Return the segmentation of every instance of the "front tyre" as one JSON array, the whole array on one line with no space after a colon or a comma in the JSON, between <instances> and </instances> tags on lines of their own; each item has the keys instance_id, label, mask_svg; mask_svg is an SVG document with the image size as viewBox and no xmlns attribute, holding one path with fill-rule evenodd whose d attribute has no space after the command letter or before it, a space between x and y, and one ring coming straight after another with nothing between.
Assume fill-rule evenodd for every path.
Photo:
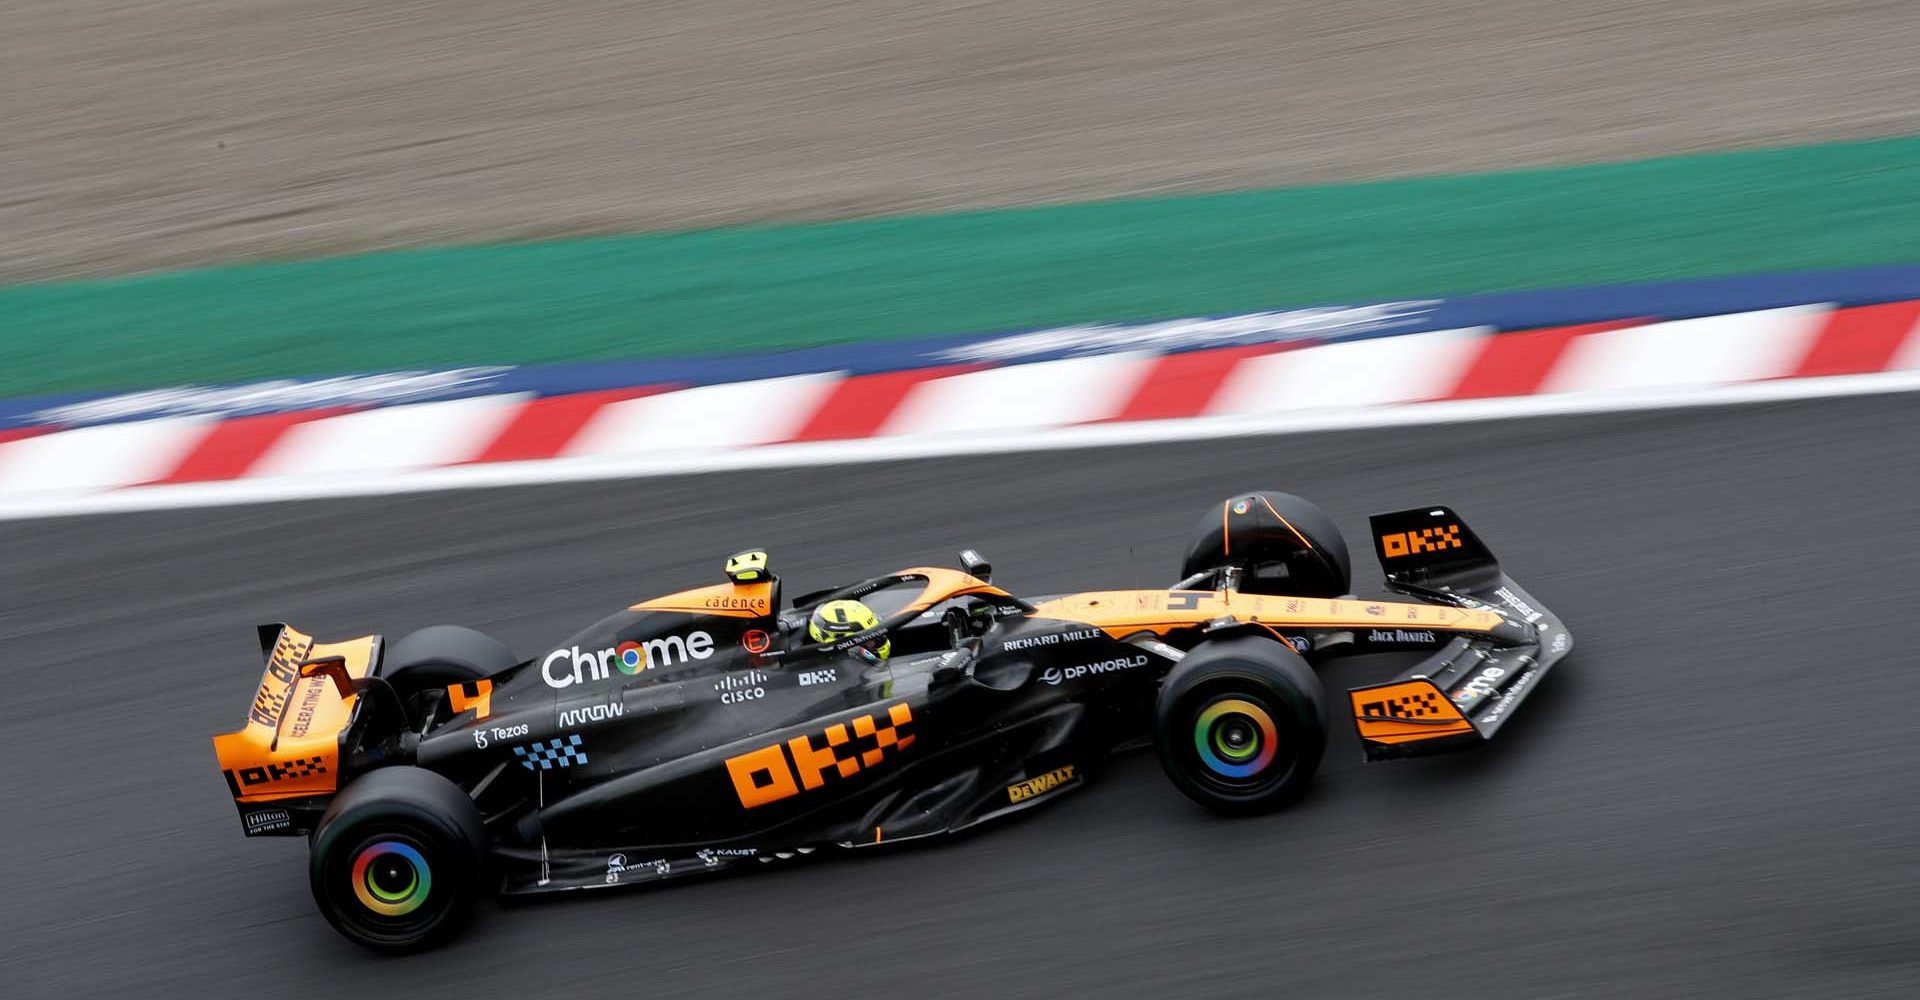
<instances>
[{"instance_id":1,"label":"front tyre","mask_svg":"<svg viewBox=\"0 0 1920 1000\"><path fill-rule=\"evenodd\" d=\"M377 951L398 954L430 948L451 938L470 919L487 850L481 815L469 796L446 778L415 767L388 767L366 774L340 794L321 818L312 840L309 881L321 914L345 937Z\"/></svg>"},{"instance_id":2,"label":"front tyre","mask_svg":"<svg viewBox=\"0 0 1920 1000\"><path fill-rule=\"evenodd\" d=\"M1321 760L1326 742L1326 711L1322 685L1307 662L1283 644L1262 638L1242 637L1208 641L1186 657L1164 681L1156 704L1156 745L1163 768L1177 788L1196 802L1224 815L1249 815L1273 811L1294 803L1305 794Z\"/></svg>"}]
</instances>

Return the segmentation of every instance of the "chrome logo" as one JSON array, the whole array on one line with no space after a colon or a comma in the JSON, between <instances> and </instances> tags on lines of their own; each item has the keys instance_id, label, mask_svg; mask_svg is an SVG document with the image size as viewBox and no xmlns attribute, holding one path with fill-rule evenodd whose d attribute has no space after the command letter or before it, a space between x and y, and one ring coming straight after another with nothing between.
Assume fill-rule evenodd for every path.
<instances>
[{"instance_id":1,"label":"chrome logo","mask_svg":"<svg viewBox=\"0 0 1920 1000\"><path fill-rule=\"evenodd\" d=\"M1244 699L1227 698L1213 701L1197 716L1194 735L1196 748L1203 763L1216 774L1229 778L1245 778L1258 774L1274 760L1279 740L1276 723L1265 708Z\"/></svg>"},{"instance_id":2,"label":"chrome logo","mask_svg":"<svg viewBox=\"0 0 1920 1000\"><path fill-rule=\"evenodd\" d=\"M646 652L639 643L628 641L617 646L615 652L616 665L621 672L630 675L637 674L645 668L647 656Z\"/></svg>"},{"instance_id":3,"label":"chrome logo","mask_svg":"<svg viewBox=\"0 0 1920 1000\"><path fill-rule=\"evenodd\" d=\"M403 916L412 912L425 902L431 887L430 869L421 853L410 845L394 841L380 841L363 848L354 860L351 876L355 893L362 904L376 913L392 917Z\"/></svg>"}]
</instances>

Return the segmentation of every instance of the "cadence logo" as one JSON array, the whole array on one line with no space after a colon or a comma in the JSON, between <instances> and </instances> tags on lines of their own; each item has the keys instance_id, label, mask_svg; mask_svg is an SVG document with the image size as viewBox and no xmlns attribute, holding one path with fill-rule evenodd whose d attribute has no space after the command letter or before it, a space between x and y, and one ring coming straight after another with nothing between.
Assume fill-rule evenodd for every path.
<instances>
[{"instance_id":1,"label":"cadence logo","mask_svg":"<svg viewBox=\"0 0 1920 1000\"><path fill-rule=\"evenodd\" d=\"M629 641L612 648L583 653L578 646L554 650L543 660L541 670L543 679L549 687L564 688L591 680L606 680L614 669L629 675L686 662L690 659L703 660L711 656L714 648L713 636L704 631L695 631L684 637L672 635L637 642Z\"/></svg>"}]
</instances>

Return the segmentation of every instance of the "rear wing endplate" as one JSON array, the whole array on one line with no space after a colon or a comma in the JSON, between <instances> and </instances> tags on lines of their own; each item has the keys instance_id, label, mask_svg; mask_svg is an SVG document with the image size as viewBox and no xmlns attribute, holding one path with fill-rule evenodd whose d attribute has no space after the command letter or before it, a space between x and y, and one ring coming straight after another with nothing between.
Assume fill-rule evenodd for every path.
<instances>
[{"instance_id":1,"label":"rear wing endplate","mask_svg":"<svg viewBox=\"0 0 1920 1000\"><path fill-rule=\"evenodd\" d=\"M381 636L371 635L336 643L322 643L282 622L259 626L259 637L266 665L240 729L212 738L222 775L238 807L249 835L303 833L289 807L330 795L338 788L342 736L352 722L357 697L343 691L330 674L302 676L301 664L337 659L347 678L364 678L375 671L381 652Z\"/></svg>"}]
</instances>

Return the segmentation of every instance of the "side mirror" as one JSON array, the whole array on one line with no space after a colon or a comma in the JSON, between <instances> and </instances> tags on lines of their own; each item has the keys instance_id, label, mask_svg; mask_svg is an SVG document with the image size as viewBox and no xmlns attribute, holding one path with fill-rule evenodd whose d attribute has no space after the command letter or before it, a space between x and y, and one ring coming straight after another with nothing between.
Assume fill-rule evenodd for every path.
<instances>
[{"instance_id":1,"label":"side mirror","mask_svg":"<svg viewBox=\"0 0 1920 1000\"><path fill-rule=\"evenodd\" d=\"M980 553L972 549L964 549L959 552L958 557L962 567L968 573L984 582L991 582L992 566Z\"/></svg>"}]
</instances>

